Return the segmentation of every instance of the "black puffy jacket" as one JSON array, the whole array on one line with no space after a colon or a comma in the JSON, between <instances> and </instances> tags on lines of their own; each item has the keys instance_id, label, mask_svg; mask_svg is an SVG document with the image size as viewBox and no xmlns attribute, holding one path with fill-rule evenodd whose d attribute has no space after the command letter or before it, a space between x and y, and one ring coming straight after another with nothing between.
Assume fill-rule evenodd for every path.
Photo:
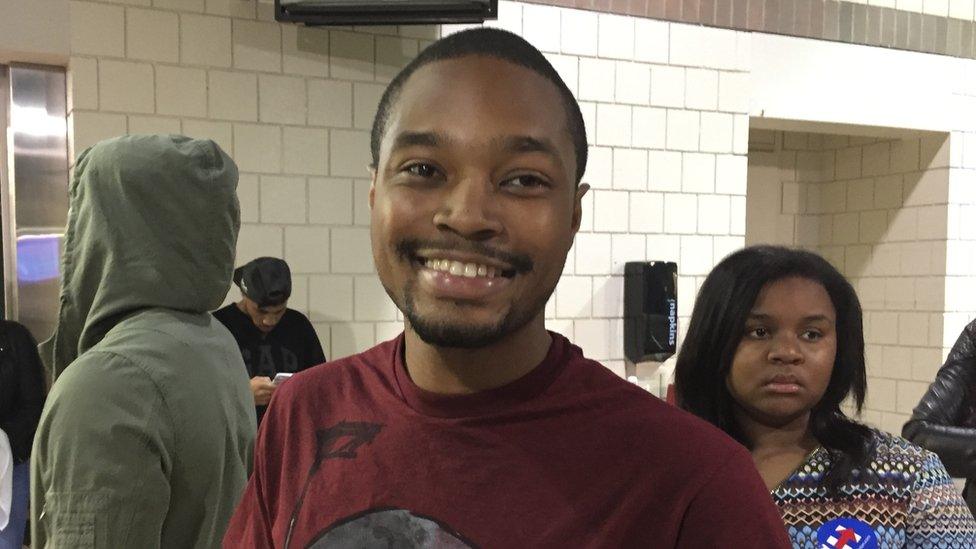
<instances>
[{"instance_id":1,"label":"black puffy jacket","mask_svg":"<svg viewBox=\"0 0 976 549\"><path fill-rule=\"evenodd\" d=\"M33 440L45 400L46 388L42 364L38 354L36 342L27 329L16 322L0 320L0 427L8 436L15 464L21 463L29 458Z\"/></svg>"},{"instance_id":2,"label":"black puffy jacket","mask_svg":"<svg viewBox=\"0 0 976 549\"><path fill-rule=\"evenodd\" d=\"M936 453L943 462L951 476L967 479L964 496L970 509L976 514L976 319L963 330L933 382L913 412L912 418L903 427L902 435L913 442Z\"/></svg>"}]
</instances>

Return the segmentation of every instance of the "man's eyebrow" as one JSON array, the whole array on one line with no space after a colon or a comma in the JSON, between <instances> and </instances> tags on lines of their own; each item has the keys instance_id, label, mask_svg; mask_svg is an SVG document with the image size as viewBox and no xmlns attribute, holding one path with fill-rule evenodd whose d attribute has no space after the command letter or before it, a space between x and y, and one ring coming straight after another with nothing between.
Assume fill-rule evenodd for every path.
<instances>
[{"instance_id":1,"label":"man's eyebrow","mask_svg":"<svg viewBox=\"0 0 976 549\"><path fill-rule=\"evenodd\" d=\"M392 150L414 146L436 147L448 141L445 137L434 132L427 132L405 131L397 135L392 146Z\"/></svg>"},{"instance_id":2,"label":"man's eyebrow","mask_svg":"<svg viewBox=\"0 0 976 549\"><path fill-rule=\"evenodd\" d=\"M558 152L553 142L546 138L539 138L522 135L502 138L497 140L503 149L512 152L526 153L539 152L559 158Z\"/></svg>"}]
</instances>

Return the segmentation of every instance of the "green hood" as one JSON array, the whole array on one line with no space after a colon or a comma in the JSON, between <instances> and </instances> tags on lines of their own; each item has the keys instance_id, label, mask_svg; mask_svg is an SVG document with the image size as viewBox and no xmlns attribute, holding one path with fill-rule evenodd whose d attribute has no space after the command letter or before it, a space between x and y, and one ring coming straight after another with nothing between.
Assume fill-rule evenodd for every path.
<instances>
[{"instance_id":1,"label":"green hood","mask_svg":"<svg viewBox=\"0 0 976 549\"><path fill-rule=\"evenodd\" d=\"M240 222L236 188L239 175L235 163L215 142L178 136L125 136L103 141L84 151L77 159L69 190L70 203L65 236L58 324L51 339L41 345L41 355L54 377L89 348L93 347L123 318L142 309L159 307L189 312L205 312L218 308L229 289Z\"/></svg>"}]
</instances>

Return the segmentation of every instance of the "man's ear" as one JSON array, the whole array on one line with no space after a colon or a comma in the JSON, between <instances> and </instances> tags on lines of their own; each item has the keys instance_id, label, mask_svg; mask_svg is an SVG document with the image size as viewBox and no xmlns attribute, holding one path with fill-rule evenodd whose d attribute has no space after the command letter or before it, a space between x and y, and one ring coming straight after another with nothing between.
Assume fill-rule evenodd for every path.
<instances>
[{"instance_id":1,"label":"man's ear","mask_svg":"<svg viewBox=\"0 0 976 549\"><path fill-rule=\"evenodd\" d=\"M375 191L377 171L376 167L370 166L369 170L371 178L371 183L368 195L368 202L370 210L374 209L373 208L375 197Z\"/></svg>"},{"instance_id":2,"label":"man's ear","mask_svg":"<svg viewBox=\"0 0 976 549\"><path fill-rule=\"evenodd\" d=\"M574 199L574 208L572 222L572 229L574 234L579 230L582 219L582 207L581 202L585 194L590 190L590 186L586 183L580 183L578 184Z\"/></svg>"}]
</instances>

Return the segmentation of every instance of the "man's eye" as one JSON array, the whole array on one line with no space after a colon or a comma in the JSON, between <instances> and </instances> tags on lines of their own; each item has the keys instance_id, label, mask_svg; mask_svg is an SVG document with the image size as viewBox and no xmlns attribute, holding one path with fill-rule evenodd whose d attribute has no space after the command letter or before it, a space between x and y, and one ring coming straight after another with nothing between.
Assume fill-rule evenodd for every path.
<instances>
[{"instance_id":1,"label":"man's eye","mask_svg":"<svg viewBox=\"0 0 976 549\"><path fill-rule=\"evenodd\" d=\"M548 183L543 178L532 175L522 175L510 178L502 182L502 186L509 186L517 188L535 188L548 186Z\"/></svg>"},{"instance_id":2,"label":"man's eye","mask_svg":"<svg viewBox=\"0 0 976 549\"><path fill-rule=\"evenodd\" d=\"M409 165L405 169L406 172L412 175L424 178L434 177L437 173L437 169L431 165L426 163L417 163Z\"/></svg>"}]
</instances>

